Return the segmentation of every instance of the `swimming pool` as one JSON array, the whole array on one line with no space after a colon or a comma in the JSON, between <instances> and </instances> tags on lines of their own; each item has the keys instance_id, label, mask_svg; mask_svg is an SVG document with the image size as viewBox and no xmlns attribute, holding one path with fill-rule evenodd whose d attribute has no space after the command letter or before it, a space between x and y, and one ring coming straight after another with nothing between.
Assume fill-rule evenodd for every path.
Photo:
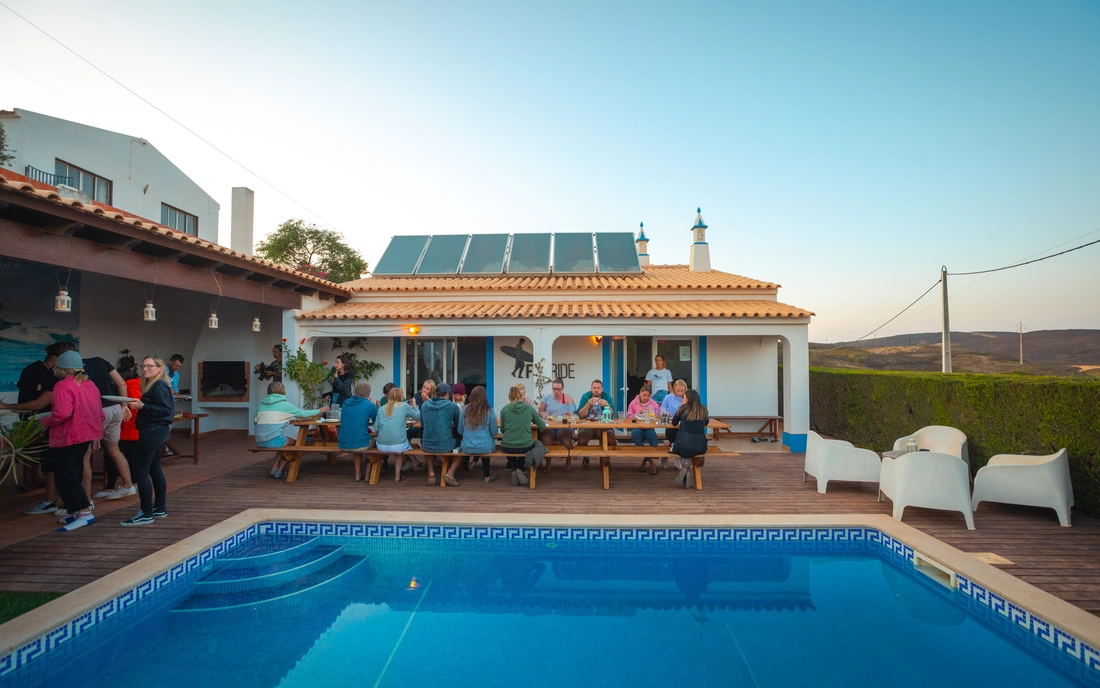
<instances>
[{"instance_id":1,"label":"swimming pool","mask_svg":"<svg viewBox=\"0 0 1100 688\"><path fill-rule=\"evenodd\" d=\"M172 566L0 660L0 686L195 686L614 685L783 686L920 685L1075 686L1100 684L1100 658L1093 647L949 568L921 567L921 553L881 529L859 525L800 527L578 527L259 521Z\"/></svg>"}]
</instances>

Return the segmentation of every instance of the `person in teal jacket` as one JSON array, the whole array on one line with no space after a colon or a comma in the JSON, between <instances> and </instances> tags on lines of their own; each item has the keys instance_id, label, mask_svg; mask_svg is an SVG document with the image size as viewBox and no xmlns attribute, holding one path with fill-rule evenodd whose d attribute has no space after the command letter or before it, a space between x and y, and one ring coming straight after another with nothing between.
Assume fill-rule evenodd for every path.
<instances>
[{"instance_id":1,"label":"person in teal jacket","mask_svg":"<svg viewBox=\"0 0 1100 688\"><path fill-rule=\"evenodd\" d=\"M278 382L273 382L268 385L268 394L260 403L260 407L255 419L255 435L258 446L266 448L277 448L294 444L295 440L286 436L286 432L292 420L299 418L309 418L317 416L329 410L327 406L316 410L299 409L286 400L284 384ZM281 478L286 476L285 468L286 460L283 452L278 452L271 470L272 477Z\"/></svg>"},{"instance_id":2,"label":"person in teal jacket","mask_svg":"<svg viewBox=\"0 0 1100 688\"><path fill-rule=\"evenodd\" d=\"M377 407L369 398L371 390L370 384L362 380L354 386L354 395L344 400L342 407L340 428L338 436L338 445L340 449L353 452L354 478L356 482L362 481L362 454L354 452L373 446L373 439L370 433L370 425L376 421L378 411Z\"/></svg>"}]
</instances>

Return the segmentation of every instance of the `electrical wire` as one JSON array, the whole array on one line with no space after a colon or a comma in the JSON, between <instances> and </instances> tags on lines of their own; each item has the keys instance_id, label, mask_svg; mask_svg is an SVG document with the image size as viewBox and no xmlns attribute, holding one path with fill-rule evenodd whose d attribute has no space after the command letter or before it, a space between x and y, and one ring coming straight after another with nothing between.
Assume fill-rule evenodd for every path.
<instances>
[{"instance_id":1,"label":"electrical wire","mask_svg":"<svg viewBox=\"0 0 1100 688\"><path fill-rule=\"evenodd\" d=\"M827 349L813 349L812 352L819 353L841 349L856 343L874 334L892 322L911 308L942 282L938 280L916 299L897 314L881 325L858 339L844 343L839 346Z\"/></svg>"},{"instance_id":2,"label":"electrical wire","mask_svg":"<svg viewBox=\"0 0 1100 688\"><path fill-rule=\"evenodd\" d=\"M150 101L105 71L17 12L1 0L0 5L76 57L146 104L226 158L287 199L315 217L331 227L331 223L249 168Z\"/></svg>"},{"instance_id":3,"label":"electrical wire","mask_svg":"<svg viewBox=\"0 0 1100 688\"><path fill-rule=\"evenodd\" d=\"M1095 244L1100 244L1100 239L1069 249L1036 259L998 268L986 270L956 273L947 273L952 276L957 276L976 275L997 272L1027 265L1070 253Z\"/></svg>"}]
</instances>

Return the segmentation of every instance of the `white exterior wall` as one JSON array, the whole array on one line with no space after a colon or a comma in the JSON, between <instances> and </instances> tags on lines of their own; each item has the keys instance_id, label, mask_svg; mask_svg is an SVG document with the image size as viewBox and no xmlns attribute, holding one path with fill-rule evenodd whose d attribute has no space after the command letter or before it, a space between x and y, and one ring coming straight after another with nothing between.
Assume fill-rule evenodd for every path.
<instances>
[{"instance_id":1,"label":"white exterior wall","mask_svg":"<svg viewBox=\"0 0 1100 688\"><path fill-rule=\"evenodd\" d=\"M157 223L161 220L161 204L165 203L198 217L198 237L217 244L218 234L219 204L146 140L24 110L16 109L16 116L1 117L14 158L6 167L20 174L25 174L27 164L52 175L55 170L55 160L59 159L112 182L112 205Z\"/></svg>"},{"instance_id":2,"label":"white exterior wall","mask_svg":"<svg viewBox=\"0 0 1100 688\"><path fill-rule=\"evenodd\" d=\"M371 397L377 400L380 396L382 388L387 382L396 381L392 372L393 344L393 337L379 337L365 338L361 340L362 348L350 349L346 347L339 349L332 349L332 338L325 337L312 340L312 360L320 362L328 362L331 367L335 367L335 357L346 350L355 353L357 360L362 361L367 360L381 363L384 367L365 380L372 386ZM296 349L297 343L287 342L292 352ZM342 343L346 345L349 338L343 338ZM357 378L356 382L365 381Z\"/></svg>"},{"instance_id":3,"label":"white exterior wall","mask_svg":"<svg viewBox=\"0 0 1100 688\"><path fill-rule=\"evenodd\" d=\"M592 380L603 378L602 361L602 345L594 342L591 336L582 337L560 337L553 343L554 362L565 365L572 364L573 379L564 379L565 391L577 403L581 396L590 389ZM551 394L548 386L545 394ZM604 380L606 386L608 381Z\"/></svg>"},{"instance_id":4,"label":"white exterior wall","mask_svg":"<svg viewBox=\"0 0 1100 688\"><path fill-rule=\"evenodd\" d=\"M765 337L712 336L707 338L707 404L714 415L782 415L778 407L778 341L775 336ZM759 428L760 423L731 423L733 431L753 432Z\"/></svg>"}]
</instances>

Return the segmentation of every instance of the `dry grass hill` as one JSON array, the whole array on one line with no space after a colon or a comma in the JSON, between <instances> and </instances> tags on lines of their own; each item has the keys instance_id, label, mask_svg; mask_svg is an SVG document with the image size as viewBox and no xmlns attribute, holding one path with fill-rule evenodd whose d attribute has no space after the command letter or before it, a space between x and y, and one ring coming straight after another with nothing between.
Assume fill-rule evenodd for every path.
<instances>
[{"instance_id":1,"label":"dry grass hill","mask_svg":"<svg viewBox=\"0 0 1100 688\"><path fill-rule=\"evenodd\" d=\"M986 373L1009 373L1100 378L1100 330L1050 330L1023 333L1024 365L1019 364L1019 334L1014 332L952 332L952 367L955 372ZM937 332L894 336L863 341L837 350L838 344L810 344L810 365L824 367L919 371L938 371L941 367L941 334Z\"/></svg>"}]
</instances>

